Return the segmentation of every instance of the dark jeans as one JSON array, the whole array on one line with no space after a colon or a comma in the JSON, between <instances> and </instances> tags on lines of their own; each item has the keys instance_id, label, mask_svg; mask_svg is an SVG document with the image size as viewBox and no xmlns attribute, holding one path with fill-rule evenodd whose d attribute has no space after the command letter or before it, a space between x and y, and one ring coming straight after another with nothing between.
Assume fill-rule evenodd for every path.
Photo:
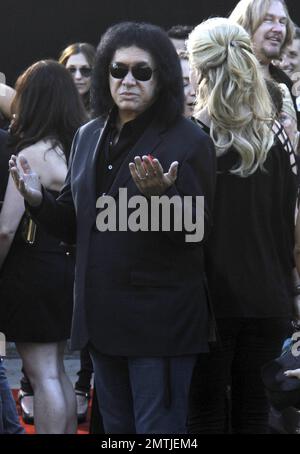
<instances>
[{"instance_id":1,"label":"dark jeans","mask_svg":"<svg viewBox=\"0 0 300 454\"><path fill-rule=\"evenodd\" d=\"M194 371L191 388L188 424L188 432L204 434L234 432L232 433L253 434L268 433L268 421L269 405L261 378L261 366L279 355L283 341L289 333L289 323L287 319L274 318L258 319L227 318L217 320L218 329L221 341L209 354L200 355ZM231 390L231 398L229 403L228 394L229 386Z\"/></svg>"},{"instance_id":2,"label":"dark jeans","mask_svg":"<svg viewBox=\"0 0 300 454\"><path fill-rule=\"evenodd\" d=\"M169 358L115 357L102 355L94 350L90 350L94 366L96 386L99 406L103 421L105 432L111 434L179 434L186 433L186 423L189 391L192 374L196 359L195 355Z\"/></svg>"},{"instance_id":3,"label":"dark jeans","mask_svg":"<svg viewBox=\"0 0 300 454\"><path fill-rule=\"evenodd\" d=\"M25 433L23 428L20 423L18 417L15 403L7 380L3 363L0 357L0 434L21 434Z\"/></svg>"},{"instance_id":4,"label":"dark jeans","mask_svg":"<svg viewBox=\"0 0 300 454\"><path fill-rule=\"evenodd\" d=\"M88 393L90 389L91 385L91 380L93 372L93 366L92 359L91 359L89 351L88 346L87 346L80 351L80 369L78 373L77 372L78 378L78 379L75 385L75 389L78 390L83 391Z\"/></svg>"},{"instance_id":5,"label":"dark jeans","mask_svg":"<svg viewBox=\"0 0 300 454\"><path fill-rule=\"evenodd\" d=\"M94 385L93 395L92 400L91 417L90 418L89 433L92 434L105 434L104 430L102 418L99 408L97 396L96 386Z\"/></svg>"}]
</instances>

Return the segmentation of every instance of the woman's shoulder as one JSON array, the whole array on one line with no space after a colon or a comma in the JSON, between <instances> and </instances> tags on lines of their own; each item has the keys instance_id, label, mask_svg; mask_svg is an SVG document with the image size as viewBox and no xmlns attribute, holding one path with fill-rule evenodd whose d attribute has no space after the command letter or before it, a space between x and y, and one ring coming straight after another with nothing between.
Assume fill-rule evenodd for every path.
<instances>
[{"instance_id":1,"label":"woman's shoulder","mask_svg":"<svg viewBox=\"0 0 300 454\"><path fill-rule=\"evenodd\" d=\"M43 139L21 150L18 154L18 156L23 156L27 159L32 162L44 164L47 162L56 161L61 161L66 162L65 155L61 146L53 143L50 139Z\"/></svg>"},{"instance_id":2,"label":"woman's shoulder","mask_svg":"<svg viewBox=\"0 0 300 454\"><path fill-rule=\"evenodd\" d=\"M22 149L19 153L19 154L26 155L36 155L36 154L49 151L49 152L53 151L58 152L63 155L63 152L62 147L57 144L54 144L52 140L48 139L42 139L37 142L26 147Z\"/></svg>"},{"instance_id":3,"label":"woman's shoulder","mask_svg":"<svg viewBox=\"0 0 300 454\"><path fill-rule=\"evenodd\" d=\"M40 141L23 149L19 152L18 157L23 156L27 159L32 169L39 175L41 182L46 189L60 190L62 183L64 182L67 170L67 162L63 151L61 147L56 145L50 140L40 140Z\"/></svg>"}]
</instances>

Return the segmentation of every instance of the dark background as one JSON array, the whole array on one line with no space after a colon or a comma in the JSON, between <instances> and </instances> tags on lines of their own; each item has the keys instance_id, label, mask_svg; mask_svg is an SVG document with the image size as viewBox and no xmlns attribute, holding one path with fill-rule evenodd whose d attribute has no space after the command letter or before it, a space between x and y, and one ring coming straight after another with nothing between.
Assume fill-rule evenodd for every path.
<instances>
[{"instance_id":1,"label":"dark background","mask_svg":"<svg viewBox=\"0 0 300 454\"><path fill-rule=\"evenodd\" d=\"M4 73L9 84L13 85L18 74L35 61L45 58L57 58L60 51L70 43L80 41L86 41L96 45L99 41L101 35L109 25L120 21L129 20L145 21L152 22L167 28L175 24L197 24L210 16L227 16L238 0L135 0L22 0L1 0L0 13L1 20L0 31L0 72ZM287 0L291 17L296 22L300 23L300 11L299 0Z\"/></svg>"}]
</instances>

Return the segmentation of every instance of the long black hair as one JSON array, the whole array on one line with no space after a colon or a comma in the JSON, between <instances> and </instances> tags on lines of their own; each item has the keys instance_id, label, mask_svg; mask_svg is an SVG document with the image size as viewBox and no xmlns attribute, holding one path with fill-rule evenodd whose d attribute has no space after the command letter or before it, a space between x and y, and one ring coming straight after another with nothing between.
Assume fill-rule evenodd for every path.
<instances>
[{"instance_id":1,"label":"long black hair","mask_svg":"<svg viewBox=\"0 0 300 454\"><path fill-rule=\"evenodd\" d=\"M44 60L36 63L29 67L18 79L16 83L16 94L12 104L12 110L14 117L11 127L11 136L9 141L9 145L15 148L16 153L17 152L43 139L51 139L53 146L60 145L68 159L73 138L76 131L86 120L84 108L76 87L70 74L67 69L57 62L50 60Z\"/></svg>"},{"instance_id":2,"label":"long black hair","mask_svg":"<svg viewBox=\"0 0 300 454\"><path fill-rule=\"evenodd\" d=\"M104 117L108 115L113 103L109 87L109 66L117 49L135 46L148 52L154 60L158 76L158 85L159 89L157 103L158 118L164 123L169 124L173 122L182 114L184 106L184 98L181 67L180 62L175 49L166 32L158 26L146 23L122 22L109 28L102 37L98 47L92 81L92 102L95 115Z\"/></svg>"}]
</instances>

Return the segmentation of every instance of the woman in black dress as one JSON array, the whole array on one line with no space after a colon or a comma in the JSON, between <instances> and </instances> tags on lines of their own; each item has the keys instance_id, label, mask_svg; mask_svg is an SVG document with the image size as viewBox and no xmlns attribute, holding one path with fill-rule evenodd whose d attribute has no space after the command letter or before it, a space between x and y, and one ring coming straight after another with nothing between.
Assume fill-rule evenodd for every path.
<instances>
[{"instance_id":1,"label":"woman in black dress","mask_svg":"<svg viewBox=\"0 0 300 454\"><path fill-rule=\"evenodd\" d=\"M294 223L296 192L296 166L294 153L281 124L272 121L272 106L259 65L252 51L249 37L243 28L225 19L213 18L197 26L191 34L188 42L193 82L197 89L196 117L201 126L214 141L217 155L218 171L213 218L213 229L206 245L206 260L208 280L219 333L219 342L209 355L200 359L196 368L192 386L189 425L190 432L212 433L224 433L226 425L226 390L231 386L231 411L229 415L233 433L267 433L268 403L261 378L261 366L278 355L292 316Z\"/></svg>"},{"instance_id":2,"label":"woman in black dress","mask_svg":"<svg viewBox=\"0 0 300 454\"><path fill-rule=\"evenodd\" d=\"M35 422L37 433L74 433L76 429L76 412L73 388L64 371L63 356L65 343L69 336L72 316L72 300L74 260L70 248L64 246L40 227L35 225L25 211L23 200L19 195L10 176L0 217L0 264L1 274L0 297L0 331L5 333L7 340L15 342L35 394L34 404ZM27 158L45 186L55 194L59 193L65 179L71 143L75 132L85 119L84 110L71 76L65 68L53 61L40 61L33 65L18 79L12 109L15 115L11 128L10 144L15 152Z\"/></svg>"}]
</instances>

